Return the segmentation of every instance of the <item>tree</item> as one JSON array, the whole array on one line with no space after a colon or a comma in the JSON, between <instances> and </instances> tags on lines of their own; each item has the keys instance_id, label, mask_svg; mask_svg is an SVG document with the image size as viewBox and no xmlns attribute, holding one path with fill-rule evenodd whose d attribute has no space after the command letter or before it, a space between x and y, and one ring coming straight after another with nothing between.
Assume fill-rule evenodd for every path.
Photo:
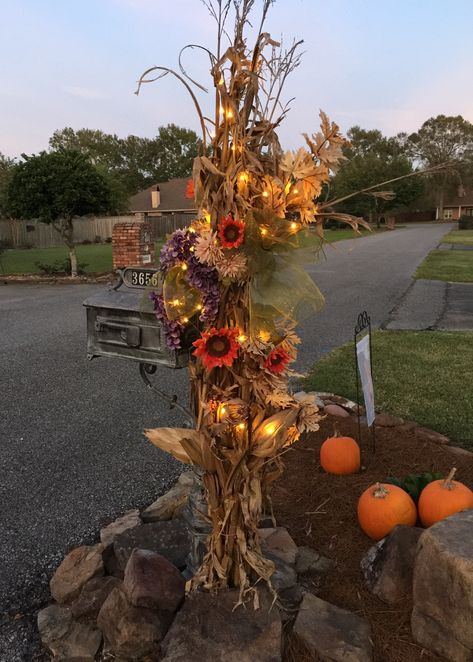
<instances>
[{"instance_id":1,"label":"tree","mask_svg":"<svg viewBox=\"0 0 473 662\"><path fill-rule=\"evenodd\" d=\"M36 218L45 223L50 224L58 231L69 250L72 276L77 276L77 261L73 233L73 217L108 211L110 203L110 189L106 180L98 171L86 156L75 150L60 150L53 152L44 152L31 156L22 155L23 161L15 166L8 188L8 206L9 212L19 218L28 219Z\"/></svg>"},{"instance_id":2,"label":"tree","mask_svg":"<svg viewBox=\"0 0 473 662\"><path fill-rule=\"evenodd\" d=\"M70 126L55 132L48 142L52 150L65 149L74 149L88 156L93 164L99 168L103 174L109 177L111 185L116 197L116 206L126 207L126 200L131 195L153 183L167 181L172 178L189 176L192 170L193 159L202 151L202 142L194 131L171 124L159 128L155 138L145 138L132 135L122 139L115 134L107 134L99 130L81 129L74 131Z\"/></svg>"},{"instance_id":3,"label":"tree","mask_svg":"<svg viewBox=\"0 0 473 662\"><path fill-rule=\"evenodd\" d=\"M383 182L410 174L414 172L411 160L396 139L384 137L379 130L365 130L355 125L346 133L351 143L343 148L345 160L332 180L330 188L330 197L335 199ZM392 192L393 196L374 191L369 194L355 196L345 203L341 208L352 213L369 216L379 227L381 216L391 209L408 206L422 194L423 183L420 177L409 177L382 187Z\"/></svg>"},{"instance_id":4,"label":"tree","mask_svg":"<svg viewBox=\"0 0 473 662\"><path fill-rule=\"evenodd\" d=\"M7 193L9 182L10 181L14 165L14 161L0 152L0 219L7 218Z\"/></svg>"},{"instance_id":5,"label":"tree","mask_svg":"<svg viewBox=\"0 0 473 662\"><path fill-rule=\"evenodd\" d=\"M437 189L437 202L439 209L439 218L443 218L444 197L448 186L455 180L460 181L462 176L471 166L473 158L473 124L466 120L461 116L452 116L438 115L427 120L418 131L409 135L403 134L398 135L399 142L404 144L413 158L426 167L433 167L448 164L441 172L431 175Z\"/></svg>"}]
</instances>

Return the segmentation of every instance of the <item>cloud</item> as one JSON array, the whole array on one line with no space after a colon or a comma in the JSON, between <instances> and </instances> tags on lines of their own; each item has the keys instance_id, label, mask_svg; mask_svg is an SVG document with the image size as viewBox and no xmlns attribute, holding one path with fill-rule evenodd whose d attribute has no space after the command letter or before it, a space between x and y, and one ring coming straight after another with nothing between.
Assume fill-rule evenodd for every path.
<instances>
[{"instance_id":1,"label":"cloud","mask_svg":"<svg viewBox=\"0 0 473 662\"><path fill-rule=\"evenodd\" d=\"M102 91L96 89L88 88L77 86L64 86L63 91L72 96L80 98L93 100L102 99L107 99L110 97Z\"/></svg>"}]
</instances>

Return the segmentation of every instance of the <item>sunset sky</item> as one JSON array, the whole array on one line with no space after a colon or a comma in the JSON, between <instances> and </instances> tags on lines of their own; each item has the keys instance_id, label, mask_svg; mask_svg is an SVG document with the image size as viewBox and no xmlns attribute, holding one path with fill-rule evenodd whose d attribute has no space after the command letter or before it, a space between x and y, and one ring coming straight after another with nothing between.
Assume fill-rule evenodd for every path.
<instances>
[{"instance_id":1,"label":"sunset sky","mask_svg":"<svg viewBox=\"0 0 473 662\"><path fill-rule=\"evenodd\" d=\"M197 0L3 0L0 30L0 151L12 157L45 149L52 131L67 126L93 128L124 136L131 134L152 137L160 125L172 122L199 130L191 100L178 82L169 78L144 88L138 97L134 95L137 77L149 66L160 64L176 68L179 49L189 42L214 47L215 27L205 7ZM305 54L300 68L292 75L285 96L296 98L280 135L284 147L293 148L301 144L300 133L316 130L318 108L324 109L345 130L356 123L365 128L378 128L388 135L417 129L428 117L440 114L460 114L473 122L473 1L467 0L277 0L271 12L266 30L289 44L293 38L304 39ZM194 51L185 59L189 72L201 82L209 82L205 57ZM205 106L205 94L199 93Z\"/></svg>"}]
</instances>

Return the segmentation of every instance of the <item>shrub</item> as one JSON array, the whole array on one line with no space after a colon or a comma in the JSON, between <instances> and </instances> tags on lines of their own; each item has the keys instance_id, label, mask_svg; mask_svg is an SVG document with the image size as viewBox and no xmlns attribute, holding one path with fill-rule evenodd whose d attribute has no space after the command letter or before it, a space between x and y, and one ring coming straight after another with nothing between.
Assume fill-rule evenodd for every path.
<instances>
[{"instance_id":1,"label":"shrub","mask_svg":"<svg viewBox=\"0 0 473 662\"><path fill-rule=\"evenodd\" d=\"M81 243L83 244L81 245L89 245L93 243L92 241L88 239L84 239Z\"/></svg>"},{"instance_id":2,"label":"shrub","mask_svg":"<svg viewBox=\"0 0 473 662\"><path fill-rule=\"evenodd\" d=\"M49 275L71 275L71 265L70 258L66 258L65 260L57 260L51 264L36 261L35 264L39 269L42 274ZM78 263L78 275L85 275L85 267L88 267L87 263Z\"/></svg>"},{"instance_id":3,"label":"shrub","mask_svg":"<svg viewBox=\"0 0 473 662\"><path fill-rule=\"evenodd\" d=\"M459 221L459 230L473 230L473 216L462 216Z\"/></svg>"},{"instance_id":4,"label":"shrub","mask_svg":"<svg viewBox=\"0 0 473 662\"><path fill-rule=\"evenodd\" d=\"M105 243L112 243L112 237L108 237L105 239Z\"/></svg>"},{"instance_id":5,"label":"shrub","mask_svg":"<svg viewBox=\"0 0 473 662\"><path fill-rule=\"evenodd\" d=\"M95 235L94 242L94 243L99 244L97 243L102 243L102 239L99 235Z\"/></svg>"}]
</instances>

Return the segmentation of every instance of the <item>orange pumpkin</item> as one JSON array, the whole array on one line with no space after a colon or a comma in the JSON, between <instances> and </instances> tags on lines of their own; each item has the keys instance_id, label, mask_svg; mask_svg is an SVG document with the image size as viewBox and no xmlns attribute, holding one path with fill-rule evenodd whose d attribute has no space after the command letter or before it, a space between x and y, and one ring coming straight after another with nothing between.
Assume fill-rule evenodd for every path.
<instances>
[{"instance_id":1,"label":"orange pumpkin","mask_svg":"<svg viewBox=\"0 0 473 662\"><path fill-rule=\"evenodd\" d=\"M360 449L357 443L353 438L349 437L338 436L336 429L334 436L326 439L323 443L320 450L320 463L323 469L328 473L339 475L346 475L355 473L360 470Z\"/></svg>"},{"instance_id":2,"label":"orange pumpkin","mask_svg":"<svg viewBox=\"0 0 473 662\"><path fill-rule=\"evenodd\" d=\"M408 493L396 485L376 483L364 491L358 500L358 520L363 531L372 539L379 540L389 534L396 525L403 525L414 526L417 519L417 510L414 502Z\"/></svg>"},{"instance_id":3,"label":"orange pumpkin","mask_svg":"<svg viewBox=\"0 0 473 662\"><path fill-rule=\"evenodd\" d=\"M431 482L422 491L418 501L419 515L422 525L428 527L447 517L463 510L473 508L473 491L460 482L453 480L457 469L453 468L446 479L442 479Z\"/></svg>"}]
</instances>

